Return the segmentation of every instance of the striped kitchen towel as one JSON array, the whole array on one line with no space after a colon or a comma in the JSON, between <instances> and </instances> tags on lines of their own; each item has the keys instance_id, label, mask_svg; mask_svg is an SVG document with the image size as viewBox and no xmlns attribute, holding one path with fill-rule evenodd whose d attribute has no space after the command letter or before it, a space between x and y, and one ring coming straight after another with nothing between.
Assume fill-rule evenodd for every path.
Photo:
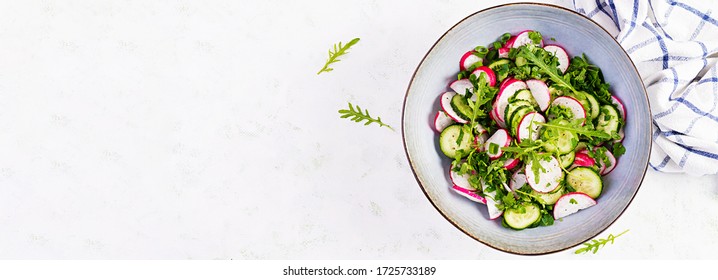
<instances>
[{"instance_id":1,"label":"striped kitchen towel","mask_svg":"<svg viewBox=\"0 0 718 280\"><path fill-rule=\"evenodd\" d=\"M646 87L653 116L653 146L649 165L656 170L666 172L680 172L695 175L718 174L718 65L718 0L673 1L669 0L637 0L615 1L598 0L592 1L574 0L574 10L585 15L601 25L612 34L628 53L637 67Z\"/></svg>"}]
</instances>

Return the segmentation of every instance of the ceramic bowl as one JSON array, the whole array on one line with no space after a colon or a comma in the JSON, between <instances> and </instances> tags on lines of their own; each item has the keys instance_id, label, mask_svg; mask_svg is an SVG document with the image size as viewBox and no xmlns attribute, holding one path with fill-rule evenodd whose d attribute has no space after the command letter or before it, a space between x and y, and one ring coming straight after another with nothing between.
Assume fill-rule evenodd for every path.
<instances>
[{"instance_id":1,"label":"ceramic bowl","mask_svg":"<svg viewBox=\"0 0 718 280\"><path fill-rule=\"evenodd\" d=\"M579 14L567 9L550 5L521 3L494 7L477 12L465 18L449 29L429 50L417 68L410 82L404 102L402 121L402 130L406 153L420 188L432 204L451 224L478 241L496 249L511 253L533 255L559 251L575 246L591 239L609 227L626 209L636 194L646 172L651 144L651 117L646 92L636 68L626 53L610 34L594 22ZM489 220L485 205L470 201L449 190L452 184L448 175L450 160L443 155L438 146L438 135L433 129L433 117L439 109L439 95L448 90L447 84L455 78L458 71L459 60L465 52L479 45L488 45L507 31L514 34L527 29L540 31L548 43L551 37L573 57L585 52L590 61L601 68L607 82L611 84L611 92L623 101L628 113L623 144L627 152L620 158L614 171L604 177L604 190L596 205L558 221L552 226L540 227L517 231L502 227L499 220Z\"/></svg>"}]
</instances>

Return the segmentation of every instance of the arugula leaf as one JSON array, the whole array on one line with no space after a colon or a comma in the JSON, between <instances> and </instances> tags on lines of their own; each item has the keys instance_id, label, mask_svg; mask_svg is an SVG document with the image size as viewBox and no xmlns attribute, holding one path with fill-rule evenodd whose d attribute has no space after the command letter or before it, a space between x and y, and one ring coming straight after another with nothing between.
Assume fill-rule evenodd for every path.
<instances>
[{"instance_id":1,"label":"arugula leaf","mask_svg":"<svg viewBox=\"0 0 718 280\"><path fill-rule=\"evenodd\" d=\"M342 109L338 111L341 115L340 118L350 118L350 120L358 123L359 122L365 121L364 125L368 125L372 123L377 123L381 127L386 127L394 131L394 129L389 125L382 122L380 116L375 119L371 117L367 109L365 109L363 113L362 110L359 106L354 107L351 103L348 103L349 109Z\"/></svg>"},{"instance_id":2,"label":"arugula leaf","mask_svg":"<svg viewBox=\"0 0 718 280\"><path fill-rule=\"evenodd\" d=\"M329 57L326 62L323 68L317 72L317 76L323 72L329 72L334 70L333 68L329 68L329 65L341 61L337 58L346 54L349 49L354 45L359 42L360 38L354 38L349 42L345 45L342 45L342 41L337 44L334 44L333 49L328 51Z\"/></svg>"},{"instance_id":3,"label":"arugula leaf","mask_svg":"<svg viewBox=\"0 0 718 280\"><path fill-rule=\"evenodd\" d=\"M609 234L609 236L605 239L594 239L591 241L583 244L585 247L579 249L575 251L575 254L579 254L586 253L590 251L594 254L596 254L599 249L600 248L604 246L609 242L612 244L614 243L615 239L619 237L629 231L628 229L623 232L615 236L613 234Z\"/></svg>"}]
</instances>

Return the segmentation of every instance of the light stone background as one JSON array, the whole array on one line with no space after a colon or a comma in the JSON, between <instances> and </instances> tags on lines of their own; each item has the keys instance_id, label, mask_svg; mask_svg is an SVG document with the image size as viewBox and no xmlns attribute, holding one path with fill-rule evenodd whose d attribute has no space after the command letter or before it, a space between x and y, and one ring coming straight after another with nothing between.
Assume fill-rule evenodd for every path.
<instances>
[{"instance_id":1,"label":"light stone background","mask_svg":"<svg viewBox=\"0 0 718 280\"><path fill-rule=\"evenodd\" d=\"M399 129L403 96L412 73L427 50L444 31L469 14L502 1L85 1L1 1L0 6L0 258L139 259L434 259L528 258L495 251L464 235L441 217L421 192L408 165L399 132L373 126L366 127L338 118L337 111L349 101L364 107ZM598 255L574 256L570 250L538 258L596 259L601 258L713 258L718 250L718 176L694 177L649 172L633 204L604 234L632 230ZM358 37L362 39L332 72L317 76L332 43Z\"/></svg>"}]
</instances>

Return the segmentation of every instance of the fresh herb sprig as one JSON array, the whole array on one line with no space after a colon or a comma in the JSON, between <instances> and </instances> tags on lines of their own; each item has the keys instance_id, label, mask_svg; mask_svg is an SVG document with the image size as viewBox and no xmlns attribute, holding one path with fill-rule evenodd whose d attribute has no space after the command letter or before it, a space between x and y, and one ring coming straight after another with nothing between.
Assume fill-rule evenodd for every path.
<instances>
[{"instance_id":1,"label":"fresh herb sprig","mask_svg":"<svg viewBox=\"0 0 718 280\"><path fill-rule=\"evenodd\" d=\"M317 72L317 76L323 72L329 72L335 69L328 67L332 64L341 61L338 58L343 55L345 55L350 48L358 42L359 42L360 38L354 38L349 42L345 45L342 45L342 41L337 44L334 44L333 49L328 51L329 57L326 62L323 68Z\"/></svg>"},{"instance_id":2,"label":"fresh herb sprig","mask_svg":"<svg viewBox=\"0 0 718 280\"><path fill-rule=\"evenodd\" d=\"M615 239L620 236L628 232L629 230L628 229L623 232L617 235L609 234L609 236L605 239L602 238L597 240L598 239L593 239L592 241L584 243L584 247L579 249L575 251L575 254L582 254L586 253L590 251L594 254L596 254L598 250L604 246L609 242L613 244Z\"/></svg>"},{"instance_id":3,"label":"fresh herb sprig","mask_svg":"<svg viewBox=\"0 0 718 280\"><path fill-rule=\"evenodd\" d=\"M348 104L349 109L342 109L338 111L341 115L340 118L350 118L350 120L358 123L361 122L365 122L364 125L368 125L372 123L377 123L381 127L386 127L394 131L394 129L389 125L382 122L380 117L374 118L370 116L368 110L364 109L364 113L358 105L354 107L350 102Z\"/></svg>"}]
</instances>

